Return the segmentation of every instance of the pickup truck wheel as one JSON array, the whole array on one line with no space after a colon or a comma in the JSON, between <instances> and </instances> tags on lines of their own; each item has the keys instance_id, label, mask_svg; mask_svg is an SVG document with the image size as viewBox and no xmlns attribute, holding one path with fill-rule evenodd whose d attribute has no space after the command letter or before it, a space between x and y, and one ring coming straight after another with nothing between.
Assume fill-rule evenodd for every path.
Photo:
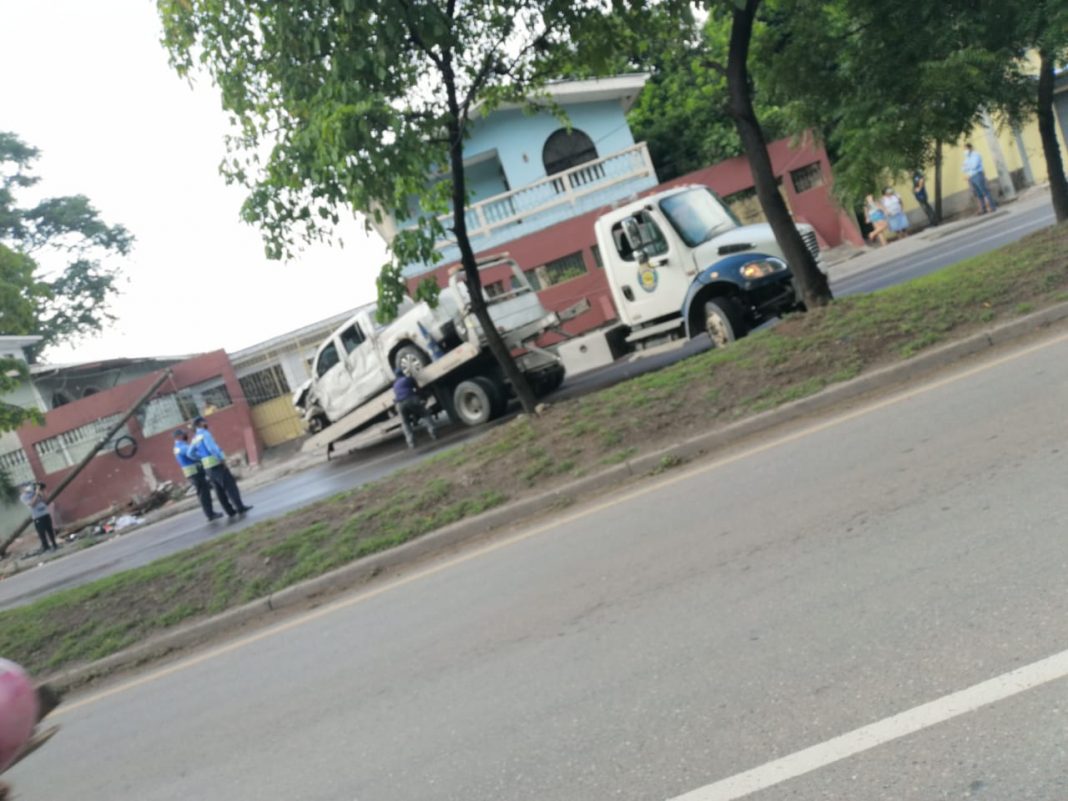
<instances>
[{"instance_id":1,"label":"pickup truck wheel","mask_svg":"<svg viewBox=\"0 0 1068 801\"><path fill-rule=\"evenodd\" d=\"M329 425L329 421L323 414L318 414L311 418L308 423L309 432L314 435L317 434Z\"/></svg>"},{"instance_id":2,"label":"pickup truck wheel","mask_svg":"<svg viewBox=\"0 0 1068 801\"><path fill-rule=\"evenodd\" d=\"M736 302L730 298L724 297L713 297L705 303L705 328L711 339L713 346L718 348L724 347L747 334L743 315Z\"/></svg>"},{"instance_id":3,"label":"pickup truck wheel","mask_svg":"<svg viewBox=\"0 0 1068 801\"><path fill-rule=\"evenodd\" d=\"M493 416L493 399L483 383L477 379L461 381L456 387L453 394L453 409L458 421L468 426L476 426L488 422Z\"/></svg>"},{"instance_id":4,"label":"pickup truck wheel","mask_svg":"<svg viewBox=\"0 0 1068 801\"><path fill-rule=\"evenodd\" d=\"M424 352L414 345L405 345L398 349L394 356L393 363L394 370L399 369L406 375L411 376L418 372L431 361Z\"/></svg>"}]
</instances>

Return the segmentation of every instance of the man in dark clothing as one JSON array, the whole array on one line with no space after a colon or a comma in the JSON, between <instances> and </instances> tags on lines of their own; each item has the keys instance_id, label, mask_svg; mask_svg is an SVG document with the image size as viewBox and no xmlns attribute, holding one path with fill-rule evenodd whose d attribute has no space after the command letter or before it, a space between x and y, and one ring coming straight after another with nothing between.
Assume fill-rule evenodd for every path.
<instances>
[{"instance_id":1,"label":"man in dark clothing","mask_svg":"<svg viewBox=\"0 0 1068 801\"><path fill-rule=\"evenodd\" d=\"M47 500L44 491L45 487L42 483L34 481L26 484L20 497L22 502L29 508L35 529L38 534L42 547L42 553L50 550L54 551L58 550L54 527Z\"/></svg>"},{"instance_id":2,"label":"man in dark clothing","mask_svg":"<svg viewBox=\"0 0 1068 801\"><path fill-rule=\"evenodd\" d=\"M426 419L428 432L431 439L436 439L436 433L433 420L424 402L420 396L414 379L398 369L395 374L396 378L393 385L394 399L397 411L400 417L405 438L409 449L415 448L414 430L420 419Z\"/></svg>"},{"instance_id":3,"label":"man in dark clothing","mask_svg":"<svg viewBox=\"0 0 1068 801\"><path fill-rule=\"evenodd\" d=\"M183 473L189 480L195 490L205 515L209 522L221 518L222 514L214 511L211 498L211 487L206 471L199 461L191 455L187 432L183 428L174 432L174 444L173 453ZM231 517L236 513L223 492L217 491L220 504L229 516Z\"/></svg>"},{"instance_id":4,"label":"man in dark clothing","mask_svg":"<svg viewBox=\"0 0 1068 801\"><path fill-rule=\"evenodd\" d=\"M937 218L934 210L928 201L928 196L925 184L925 177L922 171L917 170L913 176L913 190L914 196L924 211L928 219L931 226L937 225Z\"/></svg>"}]
</instances>

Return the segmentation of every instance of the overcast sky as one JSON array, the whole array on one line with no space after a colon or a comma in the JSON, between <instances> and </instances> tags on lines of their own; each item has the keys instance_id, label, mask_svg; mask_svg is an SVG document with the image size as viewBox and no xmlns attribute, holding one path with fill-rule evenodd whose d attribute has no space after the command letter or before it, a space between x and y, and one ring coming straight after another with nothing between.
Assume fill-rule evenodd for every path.
<instances>
[{"instance_id":1,"label":"overcast sky","mask_svg":"<svg viewBox=\"0 0 1068 801\"><path fill-rule=\"evenodd\" d=\"M54 363L124 356L172 355L224 348L233 351L374 299L374 277L386 254L381 239L355 226L344 234L345 248L317 247L288 264L266 260L259 232L239 221L242 188L227 187L218 173L227 125L215 90L204 77L192 88L171 71L159 41L160 27L153 0L0 0L0 76L0 130L11 131L43 152L36 169L45 196L86 194L107 222L124 224L137 239L133 255L123 264L126 281L113 309L119 320L101 336L45 354Z\"/></svg>"}]
</instances>

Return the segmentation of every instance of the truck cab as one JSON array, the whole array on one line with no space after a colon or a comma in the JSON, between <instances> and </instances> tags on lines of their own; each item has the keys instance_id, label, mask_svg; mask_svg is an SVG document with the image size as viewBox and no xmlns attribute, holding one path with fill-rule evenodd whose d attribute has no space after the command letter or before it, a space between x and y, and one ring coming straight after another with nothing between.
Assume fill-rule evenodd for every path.
<instances>
[{"instance_id":1,"label":"truck cab","mask_svg":"<svg viewBox=\"0 0 1068 801\"><path fill-rule=\"evenodd\" d=\"M652 195L605 213L595 223L596 238L605 265L606 277L621 321L628 329L627 344L638 348L684 335L692 337L707 331L717 346L740 337L766 320L799 307L791 275L769 224L743 225L707 186L687 185ZM818 260L819 248L813 228L801 223L796 227Z\"/></svg>"}]
</instances>

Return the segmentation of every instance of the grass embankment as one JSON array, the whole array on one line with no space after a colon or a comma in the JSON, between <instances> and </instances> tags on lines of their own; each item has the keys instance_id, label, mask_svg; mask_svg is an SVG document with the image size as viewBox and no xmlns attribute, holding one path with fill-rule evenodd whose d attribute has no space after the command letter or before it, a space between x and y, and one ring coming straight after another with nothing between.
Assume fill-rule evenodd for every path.
<instances>
[{"instance_id":1,"label":"grass embankment","mask_svg":"<svg viewBox=\"0 0 1068 801\"><path fill-rule=\"evenodd\" d=\"M708 352L600 392L556 405L538 419L516 418L478 439L442 453L415 468L137 569L54 595L25 607L0 613L0 653L39 674L110 654L162 629L232 607L524 495L543 490L686 437L805 396L871 368L903 360L931 346L964 336L978 329L1068 299L1068 226L1060 226L931 276L871 295L847 298L754 335L724 350Z\"/></svg>"}]
</instances>

